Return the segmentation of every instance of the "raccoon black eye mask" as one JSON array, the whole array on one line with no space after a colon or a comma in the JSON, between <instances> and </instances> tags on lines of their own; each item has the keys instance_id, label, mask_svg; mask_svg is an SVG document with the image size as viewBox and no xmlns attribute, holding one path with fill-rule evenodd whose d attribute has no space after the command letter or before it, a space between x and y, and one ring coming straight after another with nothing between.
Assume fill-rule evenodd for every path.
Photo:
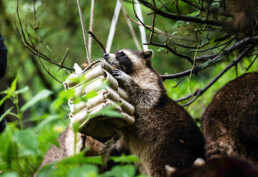
<instances>
[{"instance_id":1,"label":"raccoon black eye mask","mask_svg":"<svg viewBox=\"0 0 258 177\"><path fill-rule=\"evenodd\" d=\"M120 52L116 52L115 55L115 59L116 61L109 59L111 58L110 54L106 54L106 52L103 56L103 58L109 63L114 66L115 69L119 69L123 71L128 74L131 74L132 72L132 67L133 67L132 63L129 59L127 55L123 52L122 51Z\"/></svg>"}]
</instances>

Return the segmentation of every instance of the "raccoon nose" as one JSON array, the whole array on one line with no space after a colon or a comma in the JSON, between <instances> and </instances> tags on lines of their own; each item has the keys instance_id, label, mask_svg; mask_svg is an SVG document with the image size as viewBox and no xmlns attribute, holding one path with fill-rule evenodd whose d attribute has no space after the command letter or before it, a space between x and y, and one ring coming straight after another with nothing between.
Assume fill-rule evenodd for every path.
<instances>
[{"instance_id":1,"label":"raccoon nose","mask_svg":"<svg viewBox=\"0 0 258 177\"><path fill-rule=\"evenodd\" d=\"M109 55L108 53L104 53L103 56L104 59L108 59Z\"/></svg>"}]
</instances>

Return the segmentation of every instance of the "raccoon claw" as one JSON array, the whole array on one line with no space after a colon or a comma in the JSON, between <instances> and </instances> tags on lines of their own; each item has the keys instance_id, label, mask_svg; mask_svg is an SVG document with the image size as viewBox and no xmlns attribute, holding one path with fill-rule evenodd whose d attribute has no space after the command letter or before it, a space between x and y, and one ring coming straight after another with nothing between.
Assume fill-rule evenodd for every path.
<instances>
[{"instance_id":1,"label":"raccoon claw","mask_svg":"<svg viewBox=\"0 0 258 177\"><path fill-rule=\"evenodd\" d=\"M112 74L115 78L121 75L122 73L122 71L117 69L114 69L112 72Z\"/></svg>"},{"instance_id":2,"label":"raccoon claw","mask_svg":"<svg viewBox=\"0 0 258 177\"><path fill-rule=\"evenodd\" d=\"M127 74L120 70L116 69L115 68L112 72L112 74L118 81L122 86L126 86L127 85L127 81L128 83L131 79L131 77L127 75Z\"/></svg>"}]
</instances>

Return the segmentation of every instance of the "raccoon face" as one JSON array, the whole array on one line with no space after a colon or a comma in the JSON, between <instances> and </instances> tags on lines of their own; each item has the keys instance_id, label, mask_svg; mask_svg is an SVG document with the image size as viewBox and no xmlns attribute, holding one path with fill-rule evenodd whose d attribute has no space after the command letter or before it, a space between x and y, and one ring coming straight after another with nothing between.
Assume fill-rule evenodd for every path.
<instances>
[{"instance_id":1,"label":"raccoon face","mask_svg":"<svg viewBox=\"0 0 258 177\"><path fill-rule=\"evenodd\" d=\"M147 67L151 67L151 63L150 61L153 55L153 51L151 50L145 51L143 52L135 50L129 49L121 49L123 50L119 50L114 53L105 53L103 56L103 57L107 62L113 66L113 68L119 69L123 71L127 74L129 75L135 72L137 72L137 70L143 69Z\"/></svg>"}]
</instances>

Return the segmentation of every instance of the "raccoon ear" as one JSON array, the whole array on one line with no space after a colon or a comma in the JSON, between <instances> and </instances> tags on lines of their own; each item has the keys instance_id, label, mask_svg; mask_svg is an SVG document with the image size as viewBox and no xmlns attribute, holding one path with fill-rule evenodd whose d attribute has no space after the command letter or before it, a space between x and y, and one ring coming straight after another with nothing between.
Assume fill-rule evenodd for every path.
<instances>
[{"instance_id":1,"label":"raccoon ear","mask_svg":"<svg viewBox=\"0 0 258 177\"><path fill-rule=\"evenodd\" d=\"M153 56L153 51L151 50L147 50L142 52L144 60L145 59L150 60Z\"/></svg>"}]
</instances>

